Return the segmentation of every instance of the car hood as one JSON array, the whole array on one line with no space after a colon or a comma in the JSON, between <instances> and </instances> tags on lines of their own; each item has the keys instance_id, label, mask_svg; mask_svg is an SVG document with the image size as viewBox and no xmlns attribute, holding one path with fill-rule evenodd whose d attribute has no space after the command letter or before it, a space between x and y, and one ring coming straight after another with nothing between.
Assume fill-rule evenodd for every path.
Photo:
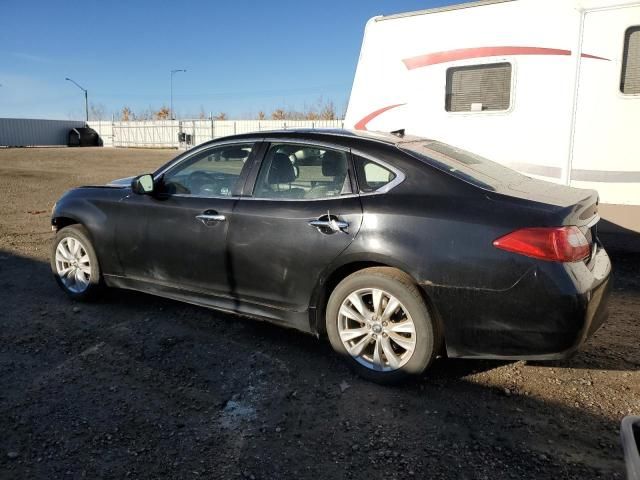
<instances>
[{"instance_id":1,"label":"car hood","mask_svg":"<svg viewBox=\"0 0 640 480\"><path fill-rule=\"evenodd\" d=\"M107 183L106 186L117 187L128 187L130 186L132 181L135 177L131 176L131 177L122 178L113 180Z\"/></svg>"}]
</instances>

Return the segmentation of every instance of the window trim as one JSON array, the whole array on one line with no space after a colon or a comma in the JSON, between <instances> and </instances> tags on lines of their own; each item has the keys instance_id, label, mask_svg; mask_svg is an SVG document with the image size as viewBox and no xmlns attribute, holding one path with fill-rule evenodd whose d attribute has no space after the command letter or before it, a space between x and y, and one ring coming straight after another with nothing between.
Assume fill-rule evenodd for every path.
<instances>
[{"instance_id":1,"label":"window trim","mask_svg":"<svg viewBox=\"0 0 640 480\"><path fill-rule=\"evenodd\" d=\"M377 189L371 192L360 192L360 181L357 177L357 172L355 176L357 181L357 191L360 196L368 196L388 193L391 190L403 182L406 178L403 172L390 164L372 156L358 151L351 152L355 158L357 156L376 164L390 171L395 175L394 179ZM355 161L354 157L353 161Z\"/></svg>"},{"instance_id":2,"label":"window trim","mask_svg":"<svg viewBox=\"0 0 640 480\"><path fill-rule=\"evenodd\" d=\"M256 152L260 151L260 156L255 157L239 200L278 202L308 202L329 201L385 194L402 183L406 178L405 173L393 165L360 150L321 141L287 137L266 137L262 139L261 149L256 149ZM261 165L265 158L269 148L272 143L290 143L307 146L331 149L348 153L348 168L353 193L332 197L311 199L279 198L281 199L260 198L254 197L253 193ZM374 192L360 193L353 163L353 155L357 155L387 168L397 175L395 179Z\"/></svg>"},{"instance_id":3,"label":"window trim","mask_svg":"<svg viewBox=\"0 0 640 480\"><path fill-rule=\"evenodd\" d=\"M153 174L154 179L154 183L159 182L165 174L203 152L226 146L253 144L253 148L244 165L232 194L228 196L204 196L179 193L173 194L163 193L159 193L157 197L166 198L178 197L183 198L212 199L224 200L241 198L248 177L253 167L257 155L260 151L263 144L261 139L253 138L247 139L235 139L221 142L214 144L205 144L190 150L166 164Z\"/></svg>"},{"instance_id":4,"label":"window trim","mask_svg":"<svg viewBox=\"0 0 640 480\"><path fill-rule=\"evenodd\" d=\"M295 201L299 202L322 201L350 198L357 196L357 187L350 149L342 146L320 141L314 141L291 138L265 138L263 141L263 148L259 158L255 160L244 186L242 194L240 198L244 200L277 201ZM340 195L334 197L314 198L274 198L254 197L255 190L259 174L263 164L270 149L273 144L291 144L314 148L329 149L345 153L347 156L347 162L349 182L352 192L348 194Z\"/></svg>"},{"instance_id":5,"label":"window trim","mask_svg":"<svg viewBox=\"0 0 640 480\"><path fill-rule=\"evenodd\" d=\"M448 115L458 116L473 115L502 115L509 114L513 111L515 104L516 70L516 64L512 59L502 58L497 58L492 61L488 61L480 63L474 62L466 62L450 66L445 69L445 77L444 88L445 92L444 99L444 112ZM502 64L507 64L511 67L511 72L509 98L509 105L507 109L502 110L464 111L451 111L447 110L447 100L449 81L449 72L453 69L462 69L472 67L478 67L496 65Z\"/></svg>"},{"instance_id":6,"label":"window trim","mask_svg":"<svg viewBox=\"0 0 640 480\"><path fill-rule=\"evenodd\" d=\"M623 84L625 69L625 51L627 48L627 35L630 38L629 32L635 28L640 33L640 24L638 25L632 25L627 27L624 32L623 37L621 57L620 74L619 78L618 93L625 98L629 99L640 98L640 91L637 93L625 93L623 90Z\"/></svg>"}]
</instances>

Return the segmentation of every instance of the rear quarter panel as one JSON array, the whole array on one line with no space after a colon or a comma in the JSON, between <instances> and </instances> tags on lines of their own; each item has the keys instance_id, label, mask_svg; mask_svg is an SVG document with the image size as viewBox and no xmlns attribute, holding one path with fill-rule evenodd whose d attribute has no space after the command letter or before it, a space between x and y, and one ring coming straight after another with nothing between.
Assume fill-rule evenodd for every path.
<instances>
[{"instance_id":1,"label":"rear quarter panel","mask_svg":"<svg viewBox=\"0 0 640 480\"><path fill-rule=\"evenodd\" d=\"M534 351L558 330L574 332L578 326L562 325L566 312L558 312L556 321L551 320L548 332L538 333L539 328L532 325L530 312L537 315L554 310L548 301L536 303L536 292L543 293L549 289L559 293L572 287L573 283L564 281L568 275L561 265L542 265L540 261L500 250L493 246L494 240L516 229L528 226L542 226L552 221L556 208L540 203L497 195L421 163L414 164L408 160L402 165L394 164L407 174L404 182L386 194L362 195L363 223L358 236L340 258L340 262L371 261L396 267L408 273L423 289L442 322L448 348L456 355L485 355L490 351L511 354L517 350L506 350L511 344ZM518 343L521 332L536 331L530 344Z\"/></svg>"},{"instance_id":2,"label":"rear quarter panel","mask_svg":"<svg viewBox=\"0 0 640 480\"><path fill-rule=\"evenodd\" d=\"M403 163L394 162L406 175L404 182L388 193L361 195L364 215L362 227L354 242L343 255L343 260L368 255L381 261L387 259L411 274L420 284L501 290L513 285L533 264L528 260L506 256L492 245L493 240L519 227L539 224L546 215L546 210L525 202L510 202L493 200L489 193L413 159L405 159Z\"/></svg>"}]
</instances>

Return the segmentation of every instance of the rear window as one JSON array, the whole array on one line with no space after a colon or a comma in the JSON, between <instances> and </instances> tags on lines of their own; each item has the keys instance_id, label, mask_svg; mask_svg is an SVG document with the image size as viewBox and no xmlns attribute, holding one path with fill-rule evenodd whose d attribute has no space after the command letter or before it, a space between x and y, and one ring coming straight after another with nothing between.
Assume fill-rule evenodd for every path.
<instances>
[{"instance_id":1,"label":"rear window","mask_svg":"<svg viewBox=\"0 0 640 480\"><path fill-rule=\"evenodd\" d=\"M501 187L518 185L529 178L511 169L478 155L450 145L435 141L423 140L424 141L407 142L399 144L399 148L412 156L429 164L451 175L485 189L494 191Z\"/></svg>"}]
</instances>

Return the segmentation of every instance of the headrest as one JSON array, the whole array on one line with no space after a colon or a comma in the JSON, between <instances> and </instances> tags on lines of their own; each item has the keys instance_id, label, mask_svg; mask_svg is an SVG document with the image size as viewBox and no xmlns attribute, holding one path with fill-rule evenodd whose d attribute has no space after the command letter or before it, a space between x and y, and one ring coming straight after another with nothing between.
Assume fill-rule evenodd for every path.
<instances>
[{"instance_id":1,"label":"headrest","mask_svg":"<svg viewBox=\"0 0 640 480\"><path fill-rule=\"evenodd\" d=\"M273 158L269 172L267 182L272 185L275 184L290 183L294 181L296 177L295 169L288 156L288 155L281 153L276 153Z\"/></svg>"},{"instance_id":2,"label":"headrest","mask_svg":"<svg viewBox=\"0 0 640 480\"><path fill-rule=\"evenodd\" d=\"M330 177L338 177L342 176L346 174L347 167L347 163L344 154L334 151L329 150L324 153L322 160L322 172L323 176Z\"/></svg>"}]
</instances>

